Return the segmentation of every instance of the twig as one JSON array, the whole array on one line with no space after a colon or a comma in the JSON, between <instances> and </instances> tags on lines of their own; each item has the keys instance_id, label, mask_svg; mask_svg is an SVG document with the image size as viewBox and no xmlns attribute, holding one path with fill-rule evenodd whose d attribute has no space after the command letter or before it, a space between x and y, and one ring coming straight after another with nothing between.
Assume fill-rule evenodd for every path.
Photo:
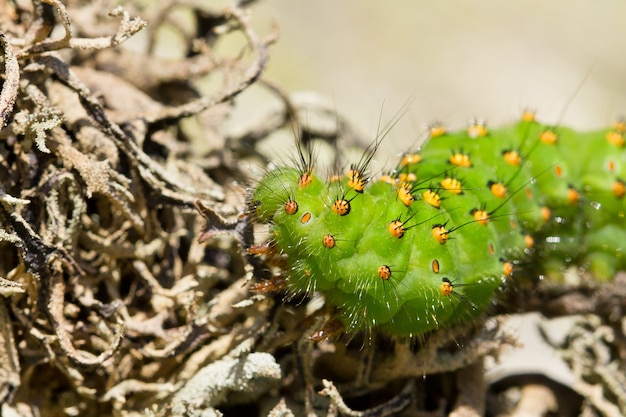
<instances>
[{"instance_id":1,"label":"twig","mask_svg":"<svg viewBox=\"0 0 626 417\"><path fill-rule=\"evenodd\" d=\"M335 406L341 414L351 417L386 417L395 415L409 406L412 400L412 394L415 387L414 382L412 379L407 382L401 392L389 401L374 408L363 411L357 411L353 410L346 405L339 392L332 382L324 379L323 382L324 388L319 394L330 397L331 403Z\"/></svg>"},{"instance_id":2,"label":"twig","mask_svg":"<svg viewBox=\"0 0 626 417\"><path fill-rule=\"evenodd\" d=\"M58 12L63 27L65 31L64 35L61 39L44 41L30 46L18 52L17 57L21 59L34 55L66 48L77 49L89 49L91 50L115 47L129 38L145 27L148 23L139 18L135 18L131 20L127 12L120 5L111 11L110 15L114 17L123 16L116 33L111 36L99 38L77 38L72 36L71 20L63 3L57 0L41 0L45 3L54 6Z\"/></svg>"},{"instance_id":3,"label":"twig","mask_svg":"<svg viewBox=\"0 0 626 417\"><path fill-rule=\"evenodd\" d=\"M4 54L5 80L0 93L0 130L4 128L8 122L8 119L13 110L14 105L17 98L20 77L17 59L4 33L0 33L0 46L2 47Z\"/></svg>"}]
</instances>

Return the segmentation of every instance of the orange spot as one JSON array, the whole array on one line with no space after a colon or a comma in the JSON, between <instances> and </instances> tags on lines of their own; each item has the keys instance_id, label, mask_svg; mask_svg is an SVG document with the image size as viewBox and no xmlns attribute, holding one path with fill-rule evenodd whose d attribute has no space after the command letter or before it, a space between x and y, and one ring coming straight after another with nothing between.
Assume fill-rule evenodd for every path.
<instances>
[{"instance_id":1,"label":"orange spot","mask_svg":"<svg viewBox=\"0 0 626 417\"><path fill-rule=\"evenodd\" d=\"M525 193L528 199L532 199L533 195L532 190L528 187L526 188L525 189Z\"/></svg>"},{"instance_id":2,"label":"orange spot","mask_svg":"<svg viewBox=\"0 0 626 417\"><path fill-rule=\"evenodd\" d=\"M417 153L412 153L410 154L405 154L401 160L400 165L402 167L404 167L412 165L419 163L422 159L421 155Z\"/></svg>"},{"instance_id":3,"label":"orange spot","mask_svg":"<svg viewBox=\"0 0 626 417\"><path fill-rule=\"evenodd\" d=\"M499 198L503 198L506 197L507 193L507 189L505 185L500 182L491 182L487 184L490 188L491 193L495 196Z\"/></svg>"},{"instance_id":4,"label":"orange spot","mask_svg":"<svg viewBox=\"0 0 626 417\"><path fill-rule=\"evenodd\" d=\"M298 210L298 204L294 201L290 199L285 203L284 208L285 212L289 215L291 215L295 214Z\"/></svg>"},{"instance_id":5,"label":"orange spot","mask_svg":"<svg viewBox=\"0 0 626 417\"><path fill-rule=\"evenodd\" d=\"M620 133L625 133L626 131L626 121L624 120L618 120L614 123L613 128L613 129Z\"/></svg>"},{"instance_id":6,"label":"orange spot","mask_svg":"<svg viewBox=\"0 0 626 417\"><path fill-rule=\"evenodd\" d=\"M443 188L450 192L457 194L461 194L462 192L462 185L460 181L458 179L450 177L447 177L441 181L440 184Z\"/></svg>"},{"instance_id":7,"label":"orange spot","mask_svg":"<svg viewBox=\"0 0 626 417\"><path fill-rule=\"evenodd\" d=\"M536 121L536 115L534 111L530 110L524 110L521 117L521 120L525 122L532 122Z\"/></svg>"},{"instance_id":8,"label":"orange spot","mask_svg":"<svg viewBox=\"0 0 626 417\"><path fill-rule=\"evenodd\" d=\"M346 175L348 178L348 186L357 192L361 193L364 189L367 182L366 178L365 178L360 171L354 169L350 169Z\"/></svg>"},{"instance_id":9,"label":"orange spot","mask_svg":"<svg viewBox=\"0 0 626 417\"><path fill-rule=\"evenodd\" d=\"M335 182L340 181L341 177L340 175L334 174L329 178L329 182Z\"/></svg>"},{"instance_id":10,"label":"orange spot","mask_svg":"<svg viewBox=\"0 0 626 417\"><path fill-rule=\"evenodd\" d=\"M513 264L509 262L504 262L503 265L503 274L508 277L512 276L513 272Z\"/></svg>"},{"instance_id":11,"label":"orange spot","mask_svg":"<svg viewBox=\"0 0 626 417\"><path fill-rule=\"evenodd\" d=\"M449 237L449 233L447 229L442 225L434 225L431 232L433 236L440 244L444 244L448 241Z\"/></svg>"},{"instance_id":12,"label":"orange spot","mask_svg":"<svg viewBox=\"0 0 626 417\"><path fill-rule=\"evenodd\" d=\"M334 203L332 207L332 210L336 213L341 216L347 215L350 212L351 208L350 203L348 200L342 199L337 199Z\"/></svg>"},{"instance_id":13,"label":"orange spot","mask_svg":"<svg viewBox=\"0 0 626 417\"><path fill-rule=\"evenodd\" d=\"M486 210L480 209L473 209L470 213L473 217L476 222L483 225L487 225L489 221L489 214Z\"/></svg>"},{"instance_id":14,"label":"orange spot","mask_svg":"<svg viewBox=\"0 0 626 417\"><path fill-rule=\"evenodd\" d=\"M436 259L432 261L431 266L433 272L435 273L439 273L440 271L440 265L438 260Z\"/></svg>"},{"instance_id":15,"label":"orange spot","mask_svg":"<svg viewBox=\"0 0 626 417\"><path fill-rule=\"evenodd\" d=\"M378 275L381 280L386 281L391 278L391 274L392 274L390 267L386 265L381 265L378 269Z\"/></svg>"},{"instance_id":16,"label":"orange spot","mask_svg":"<svg viewBox=\"0 0 626 417\"><path fill-rule=\"evenodd\" d=\"M539 139L544 143L550 145L552 145L556 143L558 139L557 135L554 131L550 130L546 130L540 134Z\"/></svg>"},{"instance_id":17,"label":"orange spot","mask_svg":"<svg viewBox=\"0 0 626 417\"><path fill-rule=\"evenodd\" d=\"M551 217L551 211L548 207L544 206L540 208L540 210L541 216L544 221L548 221Z\"/></svg>"},{"instance_id":18,"label":"orange spot","mask_svg":"<svg viewBox=\"0 0 626 417\"><path fill-rule=\"evenodd\" d=\"M580 197L580 195L576 189L572 187L570 187L569 189L568 187L567 197L568 203L571 205L575 205L578 201Z\"/></svg>"},{"instance_id":19,"label":"orange spot","mask_svg":"<svg viewBox=\"0 0 626 417\"><path fill-rule=\"evenodd\" d=\"M303 172L300 176L298 182L301 187L305 187L309 185L312 181L313 177L311 172Z\"/></svg>"},{"instance_id":20,"label":"orange spot","mask_svg":"<svg viewBox=\"0 0 626 417\"><path fill-rule=\"evenodd\" d=\"M495 249L492 243L489 243L488 248L488 252L490 255L494 255L495 251Z\"/></svg>"},{"instance_id":21,"label":"orange spot","mask_svg":"<svg viewBox=\"0 0 626 417\"><path fill-rule=\"evenodd\" d=\"M322 242L324 247L331 249L335 247L336 242L334 236L330 234L326 234L323 238Z\"/></svg>"},{"instance_id":22,"label":"orange spot","mask_svg":"<svg viewBox=\"0 0 626 417\"><path fill-rule=\"evenodd\" d=\"M449 162L452 164L459 167L471 167L472 165L471 161L468 155L460 153L455 153L449 157Z\"/></svg>"},{"instance_id":23,"label":"orange spot","mask_svg":"<svg viewBox=\"0 0 626 417\"><path fill-rule=\"evenodd\" d=\"M429 128L429 133L431 138L433 138L443 136L447 133L447 129L444 127L440 125L434 125Z\"/></svg>"},{"instance_id":24,"label":"orange spot","mask_svg":"<svg viewBox=\"0 0 626 417\"><path fill-rule=\"evenodd\" d=\"M445 297L450 297L453 292L454 294L454 286L448 278L444 277L443 279L442 277L441 291L442 295L447 296Z\"/></svg>"},{"instance_id":25,"label":"orange spot","mask_svg":"<svg viewBox=\"0 0 626 417\"><path fill-rule=\"evenodd\" d=\"M414 200L414 196L412 194L412 185L409 183L402 183L398 189L397 192L398 197L403 204L408 207L412 204Z\"/></svg>"},{"instance_id":26,"label":"orange spot","mask_svg":"<svg viewBox=\"0 0 626 417\"><path fill-rule=\"evenodd\" d=\"M304 213L300 220L302 224L305 224L309 222L312 216L310 212L306 212L308 213Z\"/></svg>"},{"instance_id":27,"label":"orange spot","mask_svg":"<svg viewBox=\"0 0 626 417\"><path fill-rule=\"evenodd\" d=\"M526 248L531 249L534 245L534 239L533 237L529 235L525 235L524 238Z\"/></svg>"},{"instance_id":28,"label":"orange spot","mask_svg":"<svg viewBox=\"0 0 626 417\"><path fill-rule=\"evenodd\" d=\"M557 177L561 177L563 173L562 171L562 167L559 165L555 165L554 170Z\"/></svg>"},{"instance_id":29,"label":"orange spot","mask_svg":"<svg viewBox=\"0 0 626 417\"><path fill-rule=\"evenodd\" d=\"M467 128L467 133L470 138L473 138L484 137L488 134L488 130L483 122L475 122Z\"/></svg>"},{"instance_id":30,"label":"orange spot","mask_svg":"<svg viewBox=\"0 0 626 417\"><path fill-rule=\"evenodd\" d=\"M607 166L609 172L613 172L615 169L615 162L613 160L609 160L611 161L608 161Z\"/></svg>"},{"instance_id":31,"label":"orange spot","mask_svg":"<svg viewBox=\"0 0 626 417\"><path fill-rule=\"evenodd\" d=\"M510 220L510 228L513 230L517 229L517 223L512 217Z\"/></svg>"},{"instance_id":32,"label":"orange spot","mask_svg":"<svg viewBox=\"0 0 626 417\"><path fill-rule=\"evenodd\" d=\"M503 153L503 157L506 163L512 166L518 166L521 164L522 160L521 155L516 151L514 150L510 150Z\"/></svg>"},{"instance_id":33,"label":"orange spot","mask_svg":"<svg viewBox=\"0 0 626 417\"><path fill-rule=\"evenodd\" d=\"M388 229L389 233L393 236L399 238L403 237L404 234L406 230L403 223L399 220L395 220L389 223Z\"/></svg>"},{"instance_id":34,"label":"orange spot","mask_svg":"<svg viewBox=\"0 0 626 417\"><path fill-rule=\"evenodd\" d=\"M438 208L440 208L441 202L441 197L438 193L430 189L425 191L422 195L424 201L433 207Z\"/></svg>"},{"instance_id":35,"label":"orange spot","mask_svg":"<svg viewBox=\"0 0 626 417\"><path fill-rule=\"evenodd\" d=\"M606 137L607 141L614 145L618 147L623 147L625 142L624 135L623 137L623 132L617 131L611 131L607 132Z\"/></svg>"},{"instance_id":36,"label":"orange spot","mask_svg":"<svg viewBox=\"0 0 626 417\"><path fill-rule=\"evenodd\" d=\"M619 198L623 198L626 193L626 185L622 180L618 179L613 183L612 187L612 191L615 196Z\"/></svg>"}]
</instances>

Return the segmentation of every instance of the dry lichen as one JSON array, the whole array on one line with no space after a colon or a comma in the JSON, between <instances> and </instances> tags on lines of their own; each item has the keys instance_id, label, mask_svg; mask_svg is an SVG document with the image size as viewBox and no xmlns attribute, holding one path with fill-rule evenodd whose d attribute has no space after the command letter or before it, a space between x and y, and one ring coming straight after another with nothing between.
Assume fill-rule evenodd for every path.
<instances>
[{"instance_id":1,"label":"dry lichen","mask_svg":"<svg viewBox=\"0 0 626 417\"><path fill-rule=\"evenodd\" d=\"M205 5L187 6L200 19L206 19L204 32L187 38L190 58L178 62L179 74L135 73L135 79L98 71L99 67L115 61L119 74L130 75L124 62L109 52L145 27L147 22L119 6L106 13L107 2L66 4L53 0L2 4L0 12L3 82L0 97L0 216L1 332L0 401L18 415L100 415L139 412L156 404L167 405L169 396L199 370L227 354L233 346L250 337L251 326L243 326L244 311L231 309L230 303L248 297L239 280L244 274L243 256L233 258L227 241L213 241L208 247L197 242L202 227L193 204L202 200L215 215L231 216L234 212L224 194L227 189L215 181L217 171L231 184L240 174L236 165L222 162L228 155L219 148L200 155L194 155L178 123L185 117L212 114L219 117L197 117L207 130L217 132L231 99L257 79L267 59L268 40L256 37L242 9L214 10ZM245 37L241 61L231 62L210 52L220 26L224 35L240 31ZM199 93L191 73L197 80L211 71L230 74L211 97ZM191 99L170 105L148 94L177 82ZM167 69L168 64L146 54L145 60ZM209 352L204 358L198 356L203 349Z\"/></svg>"}]
</instances>

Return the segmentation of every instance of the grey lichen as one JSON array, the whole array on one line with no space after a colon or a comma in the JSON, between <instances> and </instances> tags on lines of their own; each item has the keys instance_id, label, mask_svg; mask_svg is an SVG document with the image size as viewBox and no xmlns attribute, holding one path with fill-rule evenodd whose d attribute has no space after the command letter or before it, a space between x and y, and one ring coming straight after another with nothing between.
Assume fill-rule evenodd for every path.
<instances>
[{"instance_id":1,"label":"grey lichen","mask_svg":"<svg viewBox=\"0 0 626 417\"><path fill-rule=\"evenodd\" d=\"M281 371L273 356L267 353L248 353L240 357L228 357L208 365L197 372L195 376L188 380L172 399L172 416L202 416L211 415L209 410L225 402L230 393L243 393L252 398L257 398L271 388L276 386L278 381L281 377Z\"/></svg>"}]
</instances>

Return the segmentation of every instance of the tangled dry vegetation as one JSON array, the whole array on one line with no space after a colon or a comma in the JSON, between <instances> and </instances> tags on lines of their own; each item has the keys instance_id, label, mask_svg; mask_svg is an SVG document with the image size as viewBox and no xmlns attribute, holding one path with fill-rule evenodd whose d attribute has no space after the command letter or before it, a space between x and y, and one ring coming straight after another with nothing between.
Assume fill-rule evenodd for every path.
<instances>
[{"instance_id":1,"label":"tangled dry vegetation","mask_svg":"<svg viewBox=\"0 0 626 417\"><path fill-rule=\"evenodd\" d=\"M3 416L126 416L295 415L406 416L478 415L485 411L486 384L483 375L483 358L499 353L503 345L516 343L497 316L478 328L444 332L420 343L352 339L316 344L307 337L320 327L322 316L310 320L311 303L277 303L272 295L251 293L252 281L268 274L244 249L254 243L253 228L244 211L250 165L241 161L267 162L256 146L263 139L281 130L290 131L304 108L310 122L314 113L333 122L294 127L301 139L318 138L340 146L367 143L319 100L289 96L260 76L277 33L271 27L261 36L250 25L245 2L230 8L216 8L201 0L165 1L143 9L137 4L115 7L107 1L20 0L0 3L0 47L2 51L2 89L0 95L0 398ZM570 395L596 395L586 401L587 409L610 415L624 411L626 397L615 346L622 333L596 319L593 326L581 319L576 342L588 358L584 361L569 357L588 385L570 389ZM257 122L226 129L238 95L251 87L267 91L280 103ZM165 59L156 52L160 30L166 25L182 38L180 59ZM607 316L621 314L624 285L616 284L598 295ZM142 31L145 44L140 52L117 46ZM562 291L548 307L561 311L572 306ZM236 40L235 56L220 53L219 44L225 38ZM589 313L592 307L579 298L579 308L566 313ZM603 337L605 348L589 349L595 337ZM596 371L599 361L605 361L600 377Z\"/></svg>"}]
</instances>

